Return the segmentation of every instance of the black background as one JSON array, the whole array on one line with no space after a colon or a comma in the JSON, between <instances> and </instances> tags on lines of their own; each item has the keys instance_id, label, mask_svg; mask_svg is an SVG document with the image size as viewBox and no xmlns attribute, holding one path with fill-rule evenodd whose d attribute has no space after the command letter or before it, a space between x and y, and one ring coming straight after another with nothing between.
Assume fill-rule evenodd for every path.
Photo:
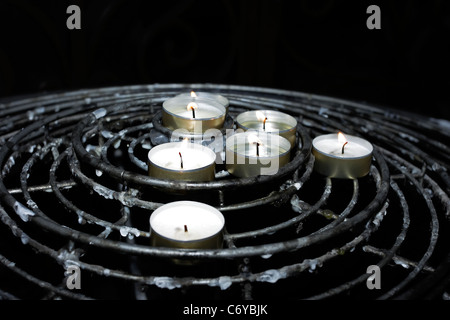
<instances>
[{"instance_id":1,"label":"black background","mask_svg":"<svg viewBox=\"0 0 450 320\"><path fill-rule=\"evenodd\" d=\"M450 1L337 1L300 0L296 1L219 0L199 1L174 0L154 1L139 0L43 1L21 0L0 0L0 97L109 86L161 83L218 83L268 87L314 93L338 97L415 112L438 118L450 119L450 62ZM65 11L70 4L77 4L81 10L81 30L69 30L65 24L70 15ZM381 30L369 30L365 24L370 14L365 12L370 4L377 4L381 10Z\"/></svg>"}]
</instances>

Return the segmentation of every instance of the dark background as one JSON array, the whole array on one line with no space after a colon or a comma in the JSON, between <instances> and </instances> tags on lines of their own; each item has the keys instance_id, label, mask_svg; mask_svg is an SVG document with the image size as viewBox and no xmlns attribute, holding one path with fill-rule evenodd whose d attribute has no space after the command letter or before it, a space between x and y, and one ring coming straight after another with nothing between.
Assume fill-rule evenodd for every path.
<instances>
[{"instance_id":1,"label":"dark background","mask_svg":"<svg viewBox=\"0 0 450 320\"><path fill-rule=\"evenodd\" d=\"M422 1L332 1L303 0L293 1L221 0L197 1L175 0L154 1L138 0L45 1L23 0L0 0L0 97L107 86L160 83L218 83L268 87L315 93L371 103L450 120L450 62L450 1ZM66 27L67 7L76 3L81 9L81 30L70 30ZM381 10L381 30L367 30L367 6L377 4Z\"/></svg>"}]
</instances>

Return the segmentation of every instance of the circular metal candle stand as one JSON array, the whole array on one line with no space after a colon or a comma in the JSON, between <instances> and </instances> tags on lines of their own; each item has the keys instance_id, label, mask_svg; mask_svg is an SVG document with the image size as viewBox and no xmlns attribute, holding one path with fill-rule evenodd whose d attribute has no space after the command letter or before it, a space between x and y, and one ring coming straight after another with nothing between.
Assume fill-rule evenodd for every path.
<instances>
[{"instance_id":1,"label":"circular metal candle stand","mask_svg":"<svg viewBox=\"0 0 450 320\"><path fill-rule=\"evenodd\" d=\"M88 89L3 100L0 105L0 222L0 298L98 299L115 298L155 299L193 297L221 299L318 299L327 298L356 299L385 299L448 298L450 234L449 207L450 184L448 175L450 155L448 122L355 102L299 92L266 88L211 84L156 84ZM241 112L268 108L289 114L297 120L296 141L289 162L274 175L237 178L228 173L223 164L217 164L214 181L194 182L158 179L148 176L147 153L154 146L171 140L173 132L161 124L161 106L166 99L191 90L219 94L229 99L228 115L221 132L235 128L233 120ZM149 215L167 202L187 200L198 200L213 206L223 213L225 220L223 249L186 249L150 246ZM311 153L311 141L315 136L340 131L367 139L375 146L369 175L358 179L334 179L314 173L314 157ZM82 291L70 290L64 285L65 273L71 265L81 271ZM376 266L381 270L382 286L377 290L368 290L368 266ZM196 266L172 264L176 259L200 261ZM189 137L201 144L213 143L212 139Z\"/></svg>"}]
</instances>

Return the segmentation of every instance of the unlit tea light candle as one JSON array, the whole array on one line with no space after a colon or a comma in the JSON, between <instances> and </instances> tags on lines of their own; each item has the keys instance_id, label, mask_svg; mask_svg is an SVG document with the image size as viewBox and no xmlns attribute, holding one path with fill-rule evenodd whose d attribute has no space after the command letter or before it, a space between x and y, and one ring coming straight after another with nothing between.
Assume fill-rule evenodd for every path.
<instances>
[{"instance_id":1,"label":"unlit tea light candle","mask_svg":"<svg viewBox=\"0 0 450 320\"><path fill-rule=\"evenodd\" d=\"M193 249L214 249L223 247L223 231L225 220L221 212L213 207L203 203L192 201L176 201L162 206L155 210L150 217L150 240L152 246Z\"/></svg>"},{"instance_id":2,"label":"unlit tea light candle","mask_svg":"<svg viewBox=\"0 0 450 320\"><path fill-rule=\"evenodd\" d=\"M362 177L369 173L371 164L373 148L372 144L366 140L355 136L345 135L340 132L337 133L322 135L315 138L312 143L312 152L315 158L314 168L316 172L332 178L345 178L352 179Z\"/></svg>"},{"instance_id":3,"label":"unlit tea light candle","mask_svg":"<svg viewBox=\"0 0 450 320\"><path fill-rule=\"evenodd\" d=\"M215 175L215 167L216 155L214 151L207 147L187 141L175 142L166 143L153 147L148 153L149 175L156 178L171 180L188 181L210 181L214 179Z\"/></svg>"}]
</instances>

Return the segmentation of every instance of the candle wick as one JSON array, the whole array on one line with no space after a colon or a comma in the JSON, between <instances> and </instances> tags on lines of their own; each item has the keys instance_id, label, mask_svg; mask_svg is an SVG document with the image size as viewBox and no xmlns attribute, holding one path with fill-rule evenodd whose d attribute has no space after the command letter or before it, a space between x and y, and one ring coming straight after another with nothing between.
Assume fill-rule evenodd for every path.
<instances>
[{"instance_id":1,"label":"candle wick","mask_svg":"<svg viewBox=\"0 0 450 320\"><path fill-rule=\"evenodd\" d=\"M342 147L342 151L341 149L343 155L344 153L344 147L347 145L348 141L344 143Z\"/></svg>"},{"instance_id":2,"label":"candle wick","mask_svg":"<svg viewBox=\"0 0 450 320\"><path fill-rule=\"evenodd\" d=\"M184 232L188 232L188 230L187 225L184 225Z\"/></svg>"},{"instance_id":3,"label":"candle wick","mask_svg":"<svg viewBox=\"0 0 450 320\"><path fill-rule=\"evenodd\" d=\"M265 119L263 121L263 129L265 132L265 126L267 118L266 116Z\"/></svg>"},{"instance_id":4,"label":"candle wick","mask_svg":"<svg viewBox=\"0 0 450 320\"><path fill-rule=\"evenodd\" d=\"M195 109L192 105L191 107L192 113L193 118L195 119Z\"/></svg>"},{"instance_id":5,"label":"candle wick","mask_svg":"<svg viewBox=\"0 0 450 320\"><path fill-rule=\"evenodd\" d=\"M183 161L182 156L180 151L179 153L180 159L181 169L183 169Z\"/></svg>"},{"instance_id":6,"label":"candle wick","mask_svg":"<svg viewBox=\"0 0 450 320\"><path fill-rule=\"evenodd\" d=\"M259 146L260 144L256 142L256 154L259 158Z\"/></svg>"}]
</instances>

